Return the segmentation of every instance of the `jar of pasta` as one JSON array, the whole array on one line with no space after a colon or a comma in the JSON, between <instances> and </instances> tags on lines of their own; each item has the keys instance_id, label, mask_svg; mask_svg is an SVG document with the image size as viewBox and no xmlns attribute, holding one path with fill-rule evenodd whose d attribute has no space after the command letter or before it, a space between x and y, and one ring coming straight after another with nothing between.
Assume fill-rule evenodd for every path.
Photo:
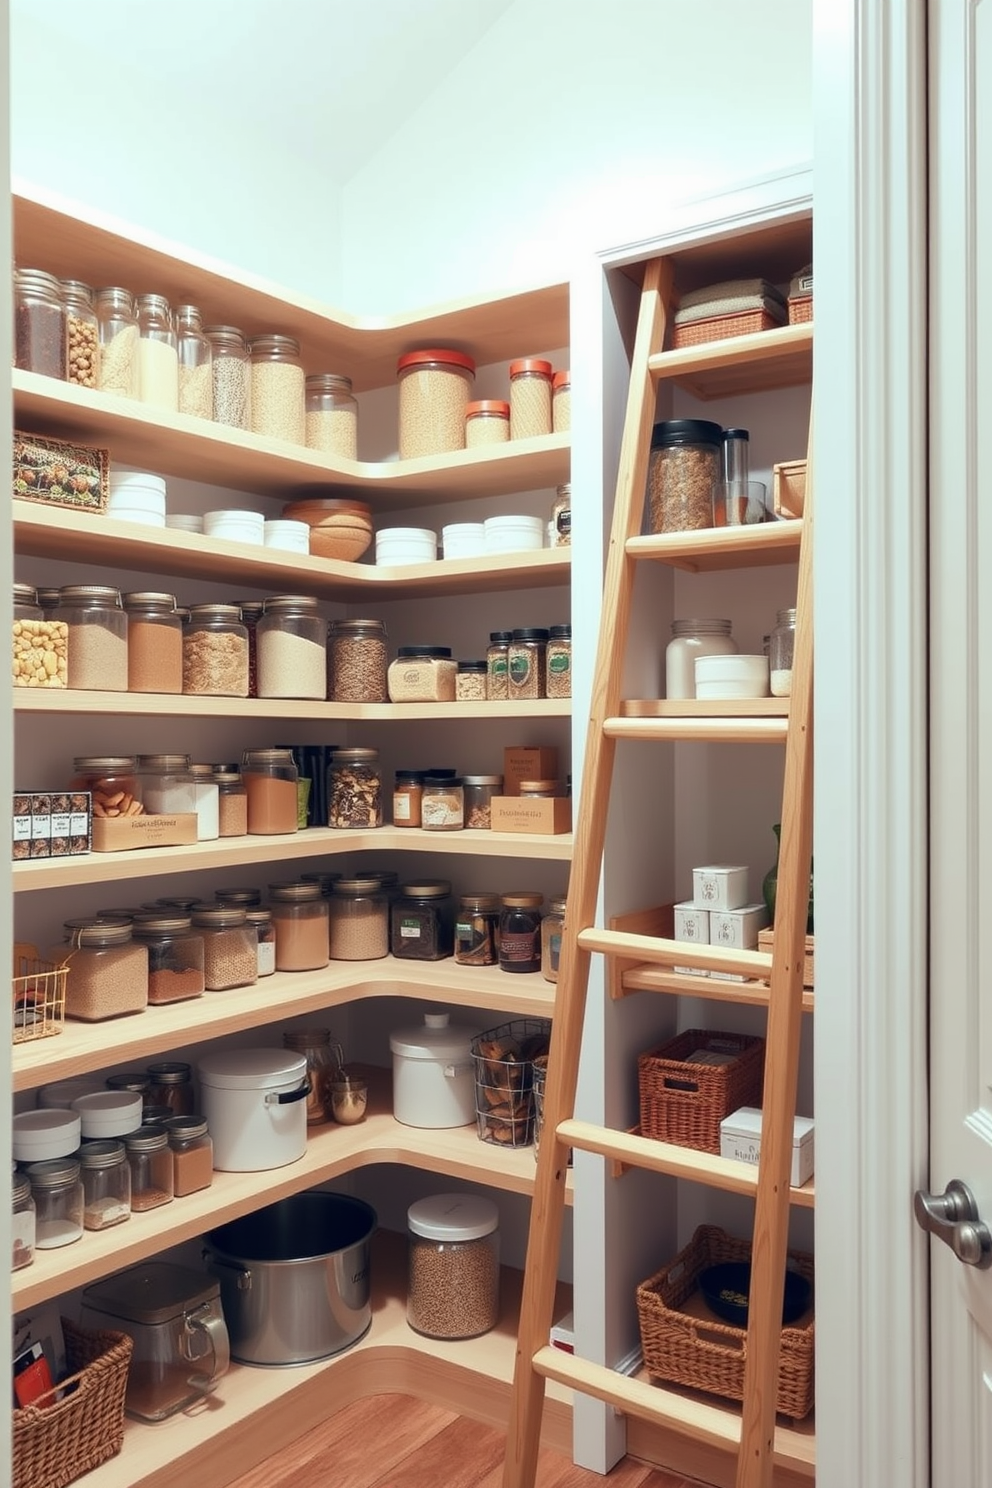
<instances>
[{"instance_id":1,"label":"jar of pasta","mask_svg":"<svg viewBox=\"0 0 992 1488\"><path fill-rule=\"evenodd\" d=\"M550 434L552 430L552 363L539 358L524 358L509 363L510 389L510 438L516 440Z\"/></svg>"}]
</instances>

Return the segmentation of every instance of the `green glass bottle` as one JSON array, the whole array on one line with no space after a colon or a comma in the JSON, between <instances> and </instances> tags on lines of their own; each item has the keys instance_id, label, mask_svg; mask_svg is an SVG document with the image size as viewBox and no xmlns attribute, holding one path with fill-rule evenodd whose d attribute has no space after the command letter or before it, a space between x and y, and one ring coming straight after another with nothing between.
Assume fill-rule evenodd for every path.
<instances>
[{"instance_id":1,"label":"green glass bottle","mask_svg":"<svg viewBox=\"0 0 992 1488\"><path fill-rule=\"evenodd\" d=\"M778 871L778 856L781 843L781 823L776 823L772 829L775 835L777 844L775 861L764 877L762 884L762 896L768 910L770 924L774 926ZM813 865L811 860L806 934L814 934L814 898Z\"/></svg>"}]
</instances>

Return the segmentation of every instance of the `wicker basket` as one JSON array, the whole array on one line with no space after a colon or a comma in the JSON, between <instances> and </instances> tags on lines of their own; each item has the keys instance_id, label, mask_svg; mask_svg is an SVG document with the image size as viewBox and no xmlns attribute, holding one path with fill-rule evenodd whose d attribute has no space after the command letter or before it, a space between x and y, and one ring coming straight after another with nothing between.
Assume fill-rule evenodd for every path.
<instances>
[{"instance_id":1,"label":"wicker basket","mask_svg":"<svg viewBox=\"0 0 992 1488\"><path fill-rule=\"evenodd\" d=\"M673 329L672 348L678 349L773 329L780 324L768 312L760 308L756 308L684 323L675 323Z\"/></svg>"},{"instance_id":2,"label":"wicker basket","mask_svg":"<svg viewBox=\"0 0 992 1488\"><path fill-rule=\"evenodd\" d=\"M475 1066L477 1133L481 1141L508 1148L524 1147L530 1144L534 1136L533 1060L548 1050L551 1026L547 1019L518 1019L482 1033L473 1040L471 1048Z\"/></svg>"},{"instance_id":3,"label":"wicker basket","mask_svg":"<svg viewBox=\"0 0 992 1488\"><path fill-rule=\"evenodd\" d=\"M67 967L39 959L35 945L19 943L14 946L12 989L12 1039L15 1044L60 1034L64 1027Z\"/></svg>"},{"instance_id":4,"label":"wicker basket","mask_svg":"<svg viewBox=\"0 0 992 1488\"><path fill-rule=\"evenodd\" d=\"M788 312L790 324L810 323L813 318L813 298L810 294L788 298Z\"/></svg>"},{"instance_id":5,"label":"wicker basket","mask_svg":"<svg viewBox=\"0 0 992 1488\"><path fill-rule=\"evenodd\" d=\"M112 1331L85 1331L63 1318L69 1376L55 1387L64 1397L53 1404L30 1406L13 1411L13 1465L12 1488L62 1488L120 1452L123 1441L125 1392L133 1342L129 1335Z\"/></svg>"},{"instance_id":6,"label":"wicker basket","mask_svg":"<svg viewBox=\"0 0 992 1488\"><path fill-rule=\"evenodd\" d=\"M718 1154L720 1150L720 1124L723 1118L742 1105L761 1105L765 1042L761 1037L691 1028L661 1047L638 1056L641 1134L647 1137ZM717 1064L690 1062L693 1055L706 1051L719 1056L730 1056L729 1062Z\"/></svg>"},{"instance_id":7,"label":"wicker basket","mask_svg":"<svg viewBox=\"0 0 992 1488\"><path fill-rule=\"evenodd\" d=\"M697 1287L697 1278L707 1267L725 1262L751 1261L751 1243L731 1236L715 1225L698 1226L689 1244L665 1267L637 1288L636 1297L644 1363L653 1382L677 1384L742 1402L747 1351L747 1330L730 1325L712 1315ZM776 1407L779 1412L798 1420L808 1415L814 1404L814 1317L812 1307L796 1324L782 1327ZM813 1259L805 1253L789 1251L789 1264L813 1284Z\"/></svg>"}]
</instances>

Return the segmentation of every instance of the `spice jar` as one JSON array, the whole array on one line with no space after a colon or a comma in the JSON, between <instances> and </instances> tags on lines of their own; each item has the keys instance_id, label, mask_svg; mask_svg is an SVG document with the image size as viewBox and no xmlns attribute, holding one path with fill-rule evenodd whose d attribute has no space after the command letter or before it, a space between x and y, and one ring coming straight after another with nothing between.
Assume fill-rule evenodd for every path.
<instances>
[{"instance_id":1,"label":"spice jar","mask_svg":"<svg viewBox=\"0 0 992 1488\"><path fill-rule=\"evenodd\" d=\"M344 1063L343 1051L339 1042L331 1038L330 1030L323 1028L286 1029L283 1034L283 1046L305 1056L309 1088L306 1100L306 1117L308 1126L322 1124L332 1120L331 1084L339 1075Z\"/></svg>"},{"instance_id":2,"label":"spice jar","mask_svg":"<svg viewBox=\"0 0 992 1488\"><path fill-rule=\"evenodd\" d=\"M175 314L178 364L178 409L182 414L208 420L213 419L213 384L212 363L213 357L211 344L204 332L199 309L195 305L184 304L177 306Z\"/></svg>"},{"instance_id":3,"label":"spice jar","mask_svg":"<svg viewBox=\"0 0 992 1488\"><path fill-rule=\"evenodd\" d=\"M212 359L211 366L213 421L242 430L251 430L251 373L248 343L242 332L233 326L223 325L211 325L203 329L210 344Z\"/></svg>"},{"instance_id":4,"label":"spice jar","mask_svg":"<svg viewBox=\"0 0 992 1488\"><path fill-rule=\"evenodd\" d=\"M390 909L390 946L392 954L398 958L434 961L453 955L454 906L450 890L450 882L443 880L422 880L399 885L398 894Z\"/></svg>"},{"instance_id":5,"label":"spice jar","mask_svg":"<svg viewBox=\"0 0 992 1488\"><path fill-rule=\"evenodd\" d=\"M550 527L550 547L570 546L571 541L571 487L569 482L556 487L556 496L552 508Z\"/></svg>"},{"instance_id":6,"label":"spice jar","mask_svg":"<svg viewBox=\"0 0 992 1488\"><path fill-rule=\"evenodd\" d=\"M672 639L668 644L665 655L665 696L671 700L696 698L694 659L699 655L722 654L737 654L738 645L731 637L731 620L719 618L695 618L672 621Z\"/></svg>"},{"instance_id":7,"label":"spice jar","mask_svg":"<svg viewBox=\"0 0 992 1488\"><path fill-rule=\"evenodd\" d=\"M517 440L550 434L552 430L552 363L538 358L524 358L509 363L510 391L510 439Z\"/></svg>"},{"instance_id":8,"label":"spice jar","mask_svg":"<svg viewBox=\"0 0 992 1488\"><path fill-rule=\"evenodd\" d=\"M499 1291L500 1287L498 1209L492 1199L465 1193L439 1194L416 1201L408 1210L408 1265L407 1320L413 1331L437 1339L459 1339L476 1337L494 1328L499 1319Z\"/></svg>"},{"instance_id":9,"label":"spice jar","mask_svg":"<svg viewBox=\"0 0 992 1488\"><path fill-rule=\"evenodd\" d=\"M251 365L251 428L254 433L302 446L306 444L305 401L305 380L299 342L290 336L275 334L253 337L250 345Z\"/></svg>"},{"instance_id":10,"label":"spice jar","mask_svg":"<svg viewBox=\"0 0 992 1488\"><path fill-rule=\"evenodd\" d=\"M298 831L298 771L290 750L283 748L247 749L243 755L241 772L247 795L248 834L280 834Z\"/></svg>"},{"instance_id":11,"label":"spice jar","mask_svg":"<svg viewBox=\"0 0 992 1488\"><path fill-rule=\"evenodd\" d=\"M475 378L475 363L471 357L459 351L435 348L410 352L400 357L397 366L399 390L399 458L406 459L436 455L465 448L465 420L470 390Z\"/></svg>"},{"instance_id":12,"label":"spice jar","mask_svg":"<svg viewBox=\"0 0 992 1488\"><path fill-rule=\"evenodd\" d=\"M571 376L569 370L562 370L554 373L552 381L552 429L555 434L569 432L571 427Z\"/></svg>"},{"instance_id":13,"label":"spice jar","mask_svg":"<svg viewBox=\"0 0 992 1488\"><path fill-rule=\"evenodd\" d=\"M15 1170L12 1179L12 1212L11 1229L12 1251L12 1271L20 1270L33 1262L36 1242L36 1209L28 1176Z\"/></svg>"},{"instance_id":14,"label":"spice jar","mask_svg":"<svg viewBox=\"0 0 992 1488\"><path fill-rule=\"evenodd\" d=\"M150 1064L147 1068L150 1086L146 1101L147 1105L162 1105L170 1108L174 1116L192 1115L195 1107L191 1064L179 1061L160 1061Z\"/></svg>"},{"instance_id":15,"label":"spice jar","mask_svg":"<svg viewBox=\"0 0 992 1488\"><path fill-rule=\"evenodd\" d=\"M461 661L457 663L456 687L456 701L486 701L487 662L483 659Z\"/></svg>"},{"instance_id":16,"label":"spice jar","mask_svg":"<svg viewBox=\"0 0 992 1488\"><path fill-rule=\"evenodd\" d=\"M131 1208L134 1213L144 1212L172 1201L174 1194L173 1164L167 1129L163 1127L144 1124L123 1140L131 1173Z\"/></svg>"},{"instance_id":17,"label":"spice jar","mask_svg":"<svg viewBox=\"0 0 992 1488\"><path fill-rule=\"evenodd\" d=\"M514 629L508 650L508 696L510 700L539 699L546 696L546 650L549 634L547 629L530 627Z\"/></svg>"},{"instance_id":18,"label":"spice jar","mask_svg":"<svg viewBox=\"0 0 992 1488\"><path fill-rule=\"evenodd\" d=\"M213 772L218 791L218 824L220 837L232 837L246 835L248 830L247 799L247 792L239 772Z\"/></svg>"},{"instance_id":19,"label":"spice jar","mask_svg":"<svg viewBox=\"0 0 992 1488\"><path fill-rule=\"evenodd\" d=\"M329 675L328 698L335 702L384 702L388 700L386 630L382 620L357 618L332 622L329 635Z\"/></svg>"},{"instance_id":20,"label":"spice jar","mask_svg":"<svg viewBox=\"0 0 992 1488\"><path fill-rule=\"evenodd\" d=\"M720 480L723 426L707 420L678 419L662 421L653 426L647 478L648 526L651 533L665 533L711 527L713 520L713 485Z\"/></svg>"},{"instance_id":21,"label":"spice jar","mask_svg":"<svg viewBox=\"0 0 992 1488\"><path fill-rule=\"evenodd\" d=\"M203 936L205 986L207 991L221 991L236 987L254 985L258 976L258 954L255 928L247 922L245 909L230 905L196 907L191 914L192 927Z\"/></svg>"},{"instance_id":22,"label":"spice jar","mask_svg":"<svg viewBox=\"0 0 992 1488\"><path fill-rule=\"evenodd\" d=\"M481 893L460 896L455 925L454 958L459 965L493 966L498 963L498 935L501 904L500 895L492 893Z\"/></svg>"},{"instance_id":23,"label":"spice jar","mask_svg":"<svg viewBox=\"0 0 992 1488\"><path fill-rule=\"evenodd\" d=\"M127 617L127 688L128 692L179 694L183 691L183 642L182 621L177 608L175 596L167 593L140 591L122 594L122 604Z\"/></svg>"},{"instance_id":24,"label":"spice jar","mask_svg":"<svg viewBox=\"0 0 992 1488\"><path fill-rule=\"evenodd\" d=\"M84 1142L78 1152L83 1190L83 1222L85 1230L98 1231L111 1227L129 1219L131 1212L131 1175L124 1141L106 1139Z\"/></svg>"},{"instance_id":25,"label":"spice jar","mask_svg":"<svg viewBox=\"0 0 992 1488\"><path fill-rule=\"evenodd\" d=\"M310 971L326 966L328 962L328 908L318 883L299 881L269 884L269 894L272 920L276 941L276 970L288 972Z\"/></svg>"},{"instance_id":26,"label":"spice jar","mask_svg":"<svg viewBox=\"0 0 992 1488\"><path fill-rule=\"evenodd\" d=\"M139 395L138 346L139 336L138 318L133 297L128 290L114 285L98 289L96 296L96 308L99 335L98 386L101 391L122 397L137 399Z\"/></svg>"},{"instance_id":27,"label":"spice jar","mask_svg":"<svg viewBox=\"0 0 992 1488\"><path fill-rule=\"evenodd\" d=\"M572 694L571 680L572 632L569 623L549 627L549 637L546 652L546 695L550 698L570 698Z\"/></svg>"},{"instance_id":28,"label":"spice jar","mask_svg":"<svg viewBox=\"0 0 992 1488\"><path fill-rule=\"evenodd\" d=\"M206 1120L198 1115L175 1115L165 1122L173 1168L173 1189L175 1197L183 1197L206 1188L212 1184L213 1170L213 1145Z\"/></svg>"},{"instance_id":29,"label":"spice jar","mask_svg":"<svg viewBox=\"0 0 992 1488\"><path fill-rule=\"evenodd\" d=\"M422 824L422 790L424 771L396 771L392 810L393 826L419 828Z\"/></svg>"},{"instance_id":30,"label":"spice jar","mask_svg":"<svg viewBox=\"0 0 992 1488\"><path fill-rule=\"evenodd\" d=\"M457 665L451 658L451 647L415 645L398 648L397 658L389 666L387 677L389 699L393 702L420 701L455 701Z\"/></svg>"},{"instance_id":31,"label":"spice jar","mask_svg":"<svg viewBox=\"0 0 992 1488\"><path fill-rule=\"evenodd\" d=\"M148 1002L148 955L146 946L132 940L132 923L76 918L64 922L70 948L49 958L66 964L65 1015L87 1021L97 1021L143 1010Z\"/></svg>"},{"instance_id":32,"label":"spice jar","mask_svg":"<svg viewBox=\"0 0 992 1488\"><path fill-rule=\"evenodd\" d=\"M465 827L473 829L491 829L492 797L502 793L503 777L499 775L467 775L463 777Z\"/></svg>"},{"instance_id":33,"label":"spice jar","mask_svg":"<svg viewBox=\"0 0 992 1488\"><path fill-rule=\"evenodd\" d=\"M541 971L541 908L544 896L536 892L522 891L502 895L498 948L500 969L511 973L528 973Z\"/></svg>"},{"instance_id":34,"label":"spice jar","mask_svg":"<svg viewBox=\"0 0 992 1488\"><path fill-rule=\"evenodd\" d=\"M509 644L512 639L512 631L498 631L490 633L490 642L487 652L487 672L486 691L487 701L503 701L508 699L508 654Z\"/></svg>"},{"instance_id":35,"label":"spice jar","mask_svg":"<svg viewBox=\"0 0 992 1488\"><path fill-rule=\"evenodd\" d=\"M510 439L510 403L502 400L480 400L469 402L466 408L465 447L470 448L489 446L506 442Z\"/></svg>"},{"instance_id":36,"label":"spice jar","mask_svg":"<svg viewBox=\"0 0 992 1488\"><path fill-rule=\"evenodd\" d=\"M12 626L12 682L14 687L66 688L68 680L68 630L63 620L45 616L38 593L31 585L15 583L13 587L14 604Z\"/></svg>"},{"instance_id":37,"label":"spice jar","mask_svg":"<svg viewBox=\"0 0 992 1488\"><path fill-rule=\"evenodd\" d=\"M146 811L152 814L194 813L194 784L187 755L175 754L157 754L153 755L139 755L137 761L140 780L141 799Z\"/></svg>"},{"instance_id":38,"label":"spice jar","mask_svg":"<svg viewBox=\"0 0 992 1488\"><path fill-rule=\"evenodd\" d=\"M550 982L557 982L566 903L565 898L550 898L548 906L548 911L541 923L541 969L543 977Z\"/></svg>"},{"instance_id":39,"label":"spice jar","mask_svg":"<svg viewBox=\"0 0 992 1488\"><path fill-rule=\"evenodd\" d=\"M57 277L39 269L24 269L14 270L14 366L19 369L63 380L67 378L67 325L61 285Z\"/></svg>"},{"instance_id":40,"label":"spice jar","mask_svg":"<svg viewBox=\"0 0 992 1488\"><path fill-rule=\"evenodd\" d=\"M144 294L137 297L136 305L139 329L138 352L138 380L139 396L142 402L167 411L178 411L179 369L176 333L169 302L162 295Z\"/></svg>"},{"instance_id":41,"label":"spice jar","mask_svg":"<svg viewBox=\"0 0 992 1488\"><path fill-rule=\"evenodd\" d=\"M70 382L93 389L97 387L99 341L98 321L94 305L94 293L92 287L79 280L63 279L60 284L66 315L67 339L67 377Z\"/></svg>"},{"instance_id":42,"label":"spice jar","mask_svg":"<svg viewBox=\"0 0 992 1488\"><path fill-rule=\"evenodd\" d=\"M348 460L357 460L358 404L352 390L352 380L346 376L327 373L309 374L305 380L305 440L307 447Z\"/></svg>"},{"instance_id":43,"label":"spice jar","mask_svg":"<svg viewBox=\"0 0 992 1488\"><path fill-rule=\"evenodd\" d=\"M428 772L423 779L421 809L422 825L425 830L454 830L464 828L464 796L462 780L458 777L434 778Z\"/></svg>"},{"instance_id":44,"label":"spice jar","mask_svg":"<svg viewBox=\"0 0 992 1488\"><path fill-rule=\"evenodd\" d=\"M248 697L248 633L242 622L240 608L235 605L208 603L190 606L190 619L183 629L183 694L194 695Z\"/></svg>"},{"instance_id":45,"label":"spice jar","mask_svg":"<svg viewBox=\"0 0 992 1488\"><path fill-rule=\"evenodd\" d=\"M262 977L273 974L276 968L276 932L272 920L271 909L259 907L250 907L245 910L246 923L255 930L257 937L257 977Z\"/></svg>"},{"instance_id":46,"label":"spice jar","mask_svg":"<svg viewBox=\"0 0 992 1488\"><path fill-rule=\"evenodd\" d=\"M132 935L135 941L146 946L148 955L148 1004L154 1006L164 1005L201 996L205 990L203 938L192 932L189 914L161 912L136 915L132 921Z\"/></svg>"},{"instance_id":47,"label":"spice jar","mask_svg":"<svg viewBox=\"0 0 992 1488\"><path fill-rule=\"evenodd\" d=\"M265 599L262 618L257 622L257 695L262 698L288 698L306 700L324 700L326 695L326 648L327 624L320 612L316 597L283 595Z\"/></svg>"},{"instance_id":48,"label":"spice jar","mask_svg":"<svg viewBox=\"0 0 992 1488\"><path fill-rule=\"evenodd\" d=\"M795 640L796 614L795 606L777 611L777 622L770 636L768 653L770 676L770 692L773 697L787 697L791 695Z\"/></svg>"},{"instance_id":49,"label":"spice jar","mask_svg":"<svg viewBox=\"0 0 992 1488\"><path fill-rule=\"evenodd\" d=\"M106 1077L105 1084L108 1090L140 1094L144 1103L151 1085L146 1071L123 1071L110 1074Z\"/></svg>"},{"instance_id":50,"label":"spice jar","mask_svg":"<svg viewBox=\"0 0 992 1488\"><path fill-rule=\"evenodd\" d=\"M67 624L68 652L67 679L69 688L83 690L126 691L128 687L128 667L127 616L123 610L119 589L102 585L71 585L60 588L59 619Z\"/></svg>"},{"instance_id":51,"label":"spice jar","mask_svg":"<svg viewBox=\"0 0 992 1488\"><path fill-rule=\"evenodd\" d=\"M84 1203L79 1161L75 1158L57 1158L44 1160L30 1164L26 1170L36 1211L35 1234L36 1249L56 1249L79 1240L83 1233L83 1211Z\"/></svg>"},{"instance_id":52,"label":"spice jar","mask_svg":"<svg viewBox=\"0 0 992 1488\"><path fill-rule=\"evenodd\" d=\"M328 825L333 828L344 829L377 828L382 825L382 793L378 749L360 747L335 749L328 768Z\"/></svg>"},{"instance_id":53,"label":"spice jar","mask_svg":"<svg viewBox=\"0 0 992 1488\"><path fill-rule=\"evenodd\" d=\"M331 960L362 960L381 959L389 953L389 897L380 879L376 877L357 876L352 878L340 878L334 882L328 902L329 918L329 954Z\"/></svg>"}]
</instances>

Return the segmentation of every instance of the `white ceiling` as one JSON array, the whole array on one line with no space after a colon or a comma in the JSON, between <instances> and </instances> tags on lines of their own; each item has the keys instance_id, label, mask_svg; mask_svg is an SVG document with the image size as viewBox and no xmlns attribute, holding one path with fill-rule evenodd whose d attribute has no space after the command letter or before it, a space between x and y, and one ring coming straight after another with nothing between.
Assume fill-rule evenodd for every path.
<instances>
[{"instance_id":1,"label":"white ceiling","mask_svg":"<svg viewBox=\"0 0 992 1488\"><path fill-rule=\"evenodd\" d=\"M13 56L37 56L38 78L42 80L47 46L79 60L80 107L85 107L86 79L92 67L102 89L120 84L125 97L133 79L149 109L160 109L163 130L176 129L192 149L202 130L234 132L243 140L298 153L335 185L343 185L372 157L515 0L157 0L9 0ZM471 120L452 120L452 128L470 129Z\"/></svg>"}]
</instances>

